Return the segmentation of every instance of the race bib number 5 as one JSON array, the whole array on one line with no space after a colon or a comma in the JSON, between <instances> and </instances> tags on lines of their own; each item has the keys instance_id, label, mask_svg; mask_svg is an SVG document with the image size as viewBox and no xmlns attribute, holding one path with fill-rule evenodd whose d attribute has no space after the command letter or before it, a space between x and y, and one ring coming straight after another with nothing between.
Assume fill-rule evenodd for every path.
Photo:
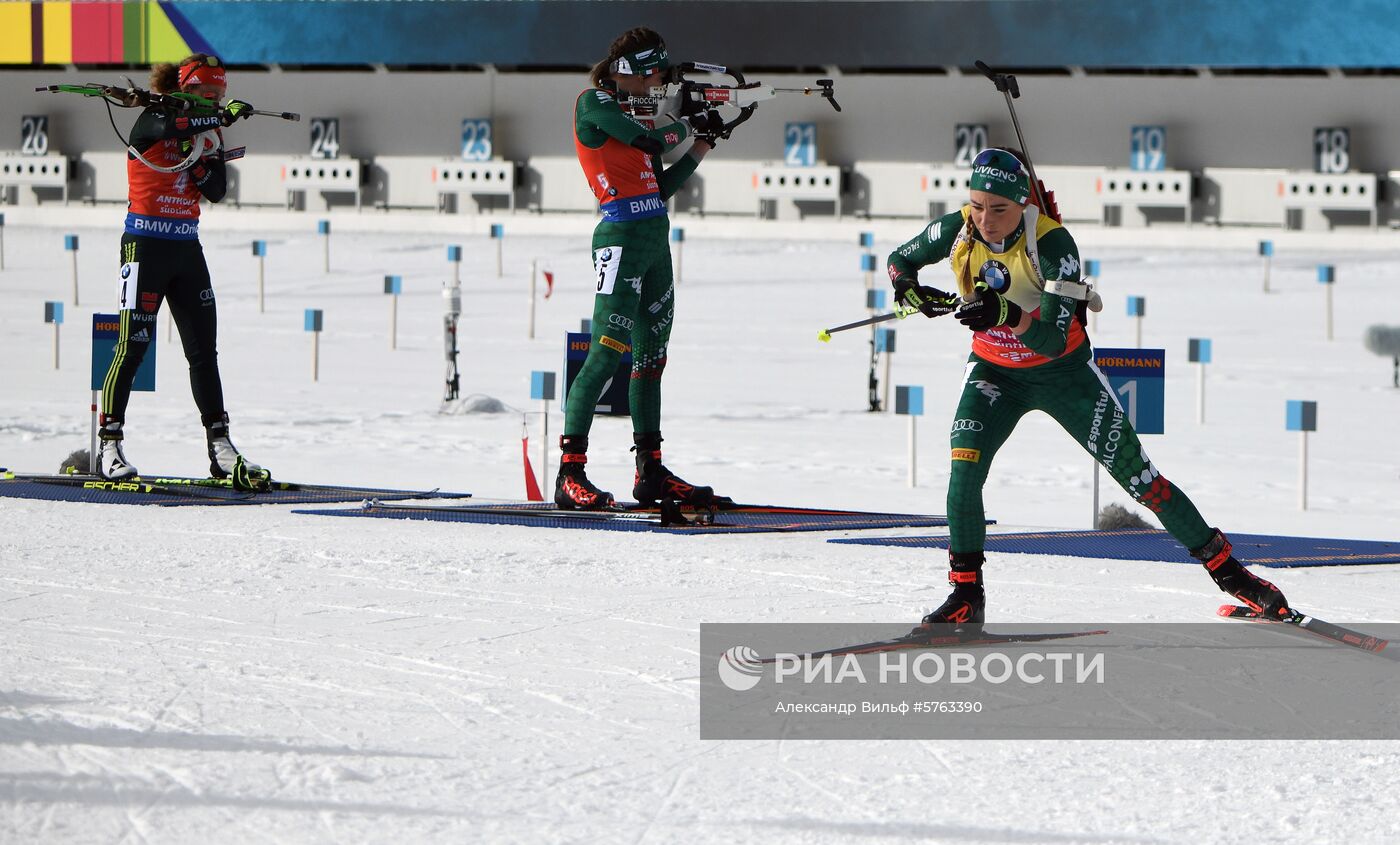
<instances>
[{"instance_id":1,"label":"race bib number 5","mask_svg":"<svg viewBox=\"0 0 1400 845\"><path fill-rule=\"evenodd\" d=\"M622 246L610 246L594 250L594 260L596 291L598 295L611 295L614 291L622 253Z\"/></svg>"}]
</instances>

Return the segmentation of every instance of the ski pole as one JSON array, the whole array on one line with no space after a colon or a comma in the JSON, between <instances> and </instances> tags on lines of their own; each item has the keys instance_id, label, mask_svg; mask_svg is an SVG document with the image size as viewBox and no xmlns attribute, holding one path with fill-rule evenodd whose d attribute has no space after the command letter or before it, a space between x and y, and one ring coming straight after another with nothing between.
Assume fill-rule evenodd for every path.
<instances>
[{"instance_id":1,"label":"ski pole","mask_svg":"<svg viewBox=\"0 0 1400 845\"><path fill-rule=\"evenodd\" d=\"M1014 75L998 73L982 61L976 60L974 66L993 82L997 90L1003 93L1010 114L1021 151L1024 155L1032 189L1036 195L1038 206L1043 209L1048 208L1040 191L1039 182L1033 167L1031 153L1026 143L1014 108L1013 99L1020 96L1019 88Z\"/></svg>"},{"instance_id":2,"label":"ski pole","mask_svg":"<svg viewBox=\"0 0 1400 845\"><path fill-rule=\"evenodd\" d=\"M818 339L823 342L828 342L831 338L831 334L896 319L905 319L912 311L898 308L892 312L878 315L850 323L821 330L818 335Z\"/></svg>"}]
</instances>

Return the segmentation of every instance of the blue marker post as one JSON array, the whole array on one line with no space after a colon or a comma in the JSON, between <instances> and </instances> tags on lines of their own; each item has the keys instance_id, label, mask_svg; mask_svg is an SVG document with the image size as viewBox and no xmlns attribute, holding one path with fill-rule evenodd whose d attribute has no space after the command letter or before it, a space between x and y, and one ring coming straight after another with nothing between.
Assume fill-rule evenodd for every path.
<instances>
[{"instance_id":1,"label":"blue marker post","mask_svg":"<svg viewBox=\"0 0 1400 845\"><path fill-rule=\"evenodd\" d=\"M318 234L322 237L323 245L323 272L328 274L330 271L330 233L331 229L329 220L318 220Z\"/></svg>"},{"instance_id":2,"label":"blue marker post","mask_svg":"<svg viewBox=\"0 0 1400 845\"><path fill-rule=\"evenodd\" d=\"M917 448L916 419L924 413L924 391L922 386L901 386L896 387L896 414L909 416L909 467L908 478L910 487L917 487Z\"/></svg>"},{"instance_id":3,"label":"blue marker post","mask_svg":"<svg viewBox=\"0 0 1400 845\"><path fill-rule=\"evenodd\" d=\"M1212 344L1210 339L1193 338L1189 340L1188 355L1188 361L1197 364L1197 424L1203 424L1205 419L1205 365L1212 361Z\"/></svg>"},{"instance_id":4,"label":"blue marker post","mask_svg":"<svg viewBox=\"0 0 1400 845\"><path fill-rule=\"evenodd\" d=\"M871 351L868 378L868 411L877 413L883 409L877 373L877 364L879 356L878 339L878 329L872 322L870 346ZM867 289L866 294L866 306L872 317L885 307L886 290ZM874 256L864 256L869 259Z\"/></svg>"},{"instance_id":5,"label":"blue marker post","mask_svg":"<svg viewBox=\"0 0 1400 845\"><path fill-rule=\"evenodd\" d=\"M1274 246L1272 241L1268 240L1261 240L1258 244L1258 255L1263 259L1263 292L1267 294L1271 291L1269 285L1270 279L1271 260L1274 253Z\"/></svg>"},{"instance_id":6,"label":"blue marker post","mask_svg":"<svg viewBox=\"0 0 1400 845\"><path fill-rule=\"evenodd\" d=\"M1145 314L1145 297L1131 296L1127 298L1127 316L1136 318L1136 324L1135 335L1136 341L1135 346L1140 349L1142 346L1142 325Z\"/></svg>"},{"instance_id":7,"label":"blue marker post","mask_svg":"<svg viewBox=\"0 0 1400 845\"><path fill-rule=\"evenodd\" d=\"M893 354L896 350L896 331L892 328L881 328L876 331L875 339L876 353L884 355L884 375L881 406L884 410L890 410L889 393L891 384L892 360Z\"/></svg>"},{"instance_id":8,"label":"blue marker post","mask_svg":"<svg viewBox=\"0 0 1400 845\"><path fill-rule=\"evenodd\" d=\"M867 290L873 288L874 284L873 276L875 265L873 252L874 240L872 232L860 232L859 237L859 245L862 249L861 262L862 269L865 273L865 286Z\"/></svg>"},{"instance_id":9,"label":"blue marker post","mask_svg":"<svg viewBox=\"0 0 1400 845\"><path fill-rule=\"evenodd\" d=\"M390 296L391 305L390 310L390 321L389 344L391 350L396 350L397 322L397 307L398 297L402 290L402 283L401 276L395 275L384 275L383 293Z\"/></svg>"},{"instance_id":10,"label":"blue marker post","mask_svg":"<svg viewBox=\"0 0 1400 845\"><path fill-rule=\"evenodd\" d=\"M53 324L54 328L53 342L54 362L54 369L58 370L60 366L60 327L63 321L63 303L58 301L46 301L45 306L45 322Z\"/></svg>"},{"instance_id":11,"label":"blue marker post","mask_svg":"<svg viewBox=\"0 0 1400 845\"><path fill-rule=\"evenodd\" d=\"M66 251L70 252L72 259L73 303L76 308L79 304L78 267L78 261L79 237L75 234L69 234L64 236L64 247Z\"/></svg>"},{"instance_id":12,"label":"blue marker post","mask_svg":"<svg viewBox=\"0 0 1400 845\"><path fill-rule=\"evenodd\" d=\"M685 240L684 228L678 227L671 229L670 236L670 241L674 247L674 282L678 284L682 278L682 269L683 247Z\"/></svg>"},{"instance_id":13,"label":"blue marker post","mask_svg":"<svg viewBox=\"0 0 1400 845\"><path fill-rule=\"evenodd\" d=\"M1317 265L1317 279L1320 284L1324 285L1326 293L1325 321L1326 329L1326 340L1333 341L1333 289L1335 282L1335 267L1331 265Z\"/></svg>"},{"instance_id":14,"label":"blue marker post","mask_svg":"<svg viewBox=\"0 0 1400 845\"><path fill-rule=\"evenodd\" d=\"M498 223L492 223L490 229L490 236L496 243L496 252L497 278L503 277L503 246L504 232L503 225Z\"/></svg>"},{"instance_id":15,"label":"blue marker post","mask_svg":"<svg viewBox=\"0 0 1400 845\"><path fill-rule=\"evenodd\" d=\"M252 255L258 259L258 306L260 314L265 312L264 298L265 280L265 258L267 253L266 240L253 240L252 245Z\"/></svg>"},{"instance_id":16,"label":"blue marker post","mask_svg":"<svg viewBox=\"0 0 1400 845\"><path fill-rule=\"evenodd\" d=\"M1313 401L1288 400L1286 406L1286 426L1287 430L1300 432L1300 464L1299 487L1299 505L1301 510L1307 510L1307 494L1308 462L1307 433L1317 429L1317 403Z\"/></svg>"},{"instance_id":17,"label":"blue marker post","mask_svg":"<svg viewBox=\"0 0 1400 845\"><path fill-rule=\"evenodd\" d=\"M540 453L541 477L540 485L542 490L547 488L549 440L548 424L549 416L549 403L556 397L556 373L545 371L533 371L531 375L531 398L541 400L542 433Z\"/></svg>"},{"instance_id":18,"label":"blue marker post","mask_svg":"<svg viewBox=\"0 0 1400 845\"><path fill-rule=\"evenodd\" d=\"M449 245L447 248L447 259L453 266L453 280L452 285L455 287L460 286L460 268L462 257L462 250L460 245Z\"/></svg>"},{"instance_id":19,"label":"blue marker post","mask_svg":"<svg viewBox=\"0 0 1400 845\"><path fill-rule=\"evenodd\" d=\"M1083 263L1083 281L1095 287L1099 276L1100 268L1100 264L1099 260L1087 259ZM1090 309L1090 331L1097 331L1097 311Z\"/></svg>"},{"instance_id":20,"label":"blue marker post","mask_svg":"<svg viewBox=\"0 0 1400 845\"><path fill-rule=\"evenodd\" d=\"M323 328L323 313L321 309L308 309L304 310L304 330L313 334L312 357L312 369L313 381L319 381L319 336Z\"/></svg>"}]
</instances>

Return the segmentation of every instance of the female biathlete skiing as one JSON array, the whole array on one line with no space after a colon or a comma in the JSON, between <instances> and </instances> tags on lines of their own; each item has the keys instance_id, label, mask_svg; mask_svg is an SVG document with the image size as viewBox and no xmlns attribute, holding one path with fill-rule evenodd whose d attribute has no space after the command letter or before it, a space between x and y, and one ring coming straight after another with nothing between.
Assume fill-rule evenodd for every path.
<instances>
[{"instance_id":1,"label":"female biathlete skiing","mask_svg":"<svg viewBox=\"0 0 1400 845\"><path fill-rule=\"evenodd\" d=\"M168 302L189 365L192 393L205 428L211 476L230 479L239 489L256 489L267 484L269 472L245 460L230 440L216 353L216 306L209 273L198 237L201 197L215 203L225 197L226 181L222 128L251 113L253 107L238 99L218 108L226 89L226 71L216 56L195 53L177 65L166 63L153 66L150 76L151 91L162 94L180 92L214 102L217 108L183 112L152 106L145 107L129 133L127 170L129 187L128 212L121 241L119 303L119 338L102 390L99 473L114 481L138 475L122 451L126 410L136 372L156 334L156 318L163 300Z\"/></svg>"},{"instance_id":2,"label":"female biathlete skiing","mask_svg":"<svg viewBox=\"0 0 1400 845\"><path fill-rule=\"evenodd\" d=\"M968 205L938 219L888 256L888 271L898 300L932 318L951 313L974 334L951 437L951 474L947 499L950 534L950 597L922 620L924 625L948 624L975 630L984 620L985 596L983 584L985 525L982 491L993 459L1023 414L1036 409L1049 414L1087 450L1137 502L1153 511L1166 529L1202 563L1220 588L1255 610L1277 620L1291 616L1286 599L1276 586L1249 573L1234 556L1227 536L1206 523L1190 499L1153 466L1094 358L1083 320L1087 288L1081 283L1078 250L1068 230L1036 208L1021 153L1005 147L981 151L974 161ZM919 283L919 268L948 259L958 295Z\"/></svg>"},{"instance_id":3,"label":"female biathlete skiing","mask_svg":"<svg viewBox=\"0 0 1400 845\"><path fill-rule=\"evenodd\" d=\"M687 484L662 464L660 421L661 384L675 307L666 200L682 186L713 146L724 122L714 111L675 115L663 113L643 116L635 98L654 106L648 90L664 83L669 61L662 36L644 27L624 32L590 73L593 85L576 99L574 118L576 151L585 176L600 205L602 217L591 239L596 294L589 354L567 395L561 462L554 493L555 504L562 509L596 509L614 506L614 497L591 483L585 472L588 438L598 398L629 348L633 358L628 394L636 458L633 497L645 506L664 500L705 506L715 500L712 488ZM695 139L689 151L670 167L662 167L661 156L689 138Z\"/></svg>"}]
</instances>

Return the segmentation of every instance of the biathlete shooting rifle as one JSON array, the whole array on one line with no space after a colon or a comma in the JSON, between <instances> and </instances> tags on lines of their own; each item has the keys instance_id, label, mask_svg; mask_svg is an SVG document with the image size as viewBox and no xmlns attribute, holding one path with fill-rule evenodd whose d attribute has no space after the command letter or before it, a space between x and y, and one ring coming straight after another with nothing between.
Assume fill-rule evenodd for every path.
<instances>
[{"instance_id":1,"label":"biathlete shooting rifle","mask_svg":"<svg viewBox=\"0 0 1400 845\"><path fill-rule=\"evenodd\" d=\"M58 84L36 87L35 92L73 93L102 100L107 108L112 128L129 152L148 167L163 172L177 172L192 167L199 157L217 148L218 142L212 131L199 133L195 138L186 158L170 168L156 165L142 157L140 152L127 145L125 138L117 127L111 109L113 105L124 108L141 107L152 107L191 117L210 117L219 115L222 109L217 102L184 92L160 93L137 87L128 78L126 86L103 85L98 83L74 84ZM291 121L300 121L300 115L295 113L248 108L241 115L269 116ZM222 155L225 161L241 158L246 148L239 147L225 151Z\"/></svg>"},{"instance_id":2,"label":"biathlete shooting rifle","mask_svg":"<svg viewBox=\"0 0 1400 845\"><path fill-rule=\"evenodd\" d=\"M717 138L728 139L735 128L753 116L760 102L774 98L781 94L800 94L806 96L817 96L828 101L838 113L842 110L834 97L834 80L818 79L813 87L787 88L746 81L741 71L725 66L699 62L683 62L668 70L665 85L651 88L647 97L628 97L627 103L634 116L642 117L668 114L684 117L728 106L738 110L738 114L723 123L723 127L714 133ZM689 79L688 75L696 73L730 78L734 84L715 84Z\"/></svg>"}]
</instances>

